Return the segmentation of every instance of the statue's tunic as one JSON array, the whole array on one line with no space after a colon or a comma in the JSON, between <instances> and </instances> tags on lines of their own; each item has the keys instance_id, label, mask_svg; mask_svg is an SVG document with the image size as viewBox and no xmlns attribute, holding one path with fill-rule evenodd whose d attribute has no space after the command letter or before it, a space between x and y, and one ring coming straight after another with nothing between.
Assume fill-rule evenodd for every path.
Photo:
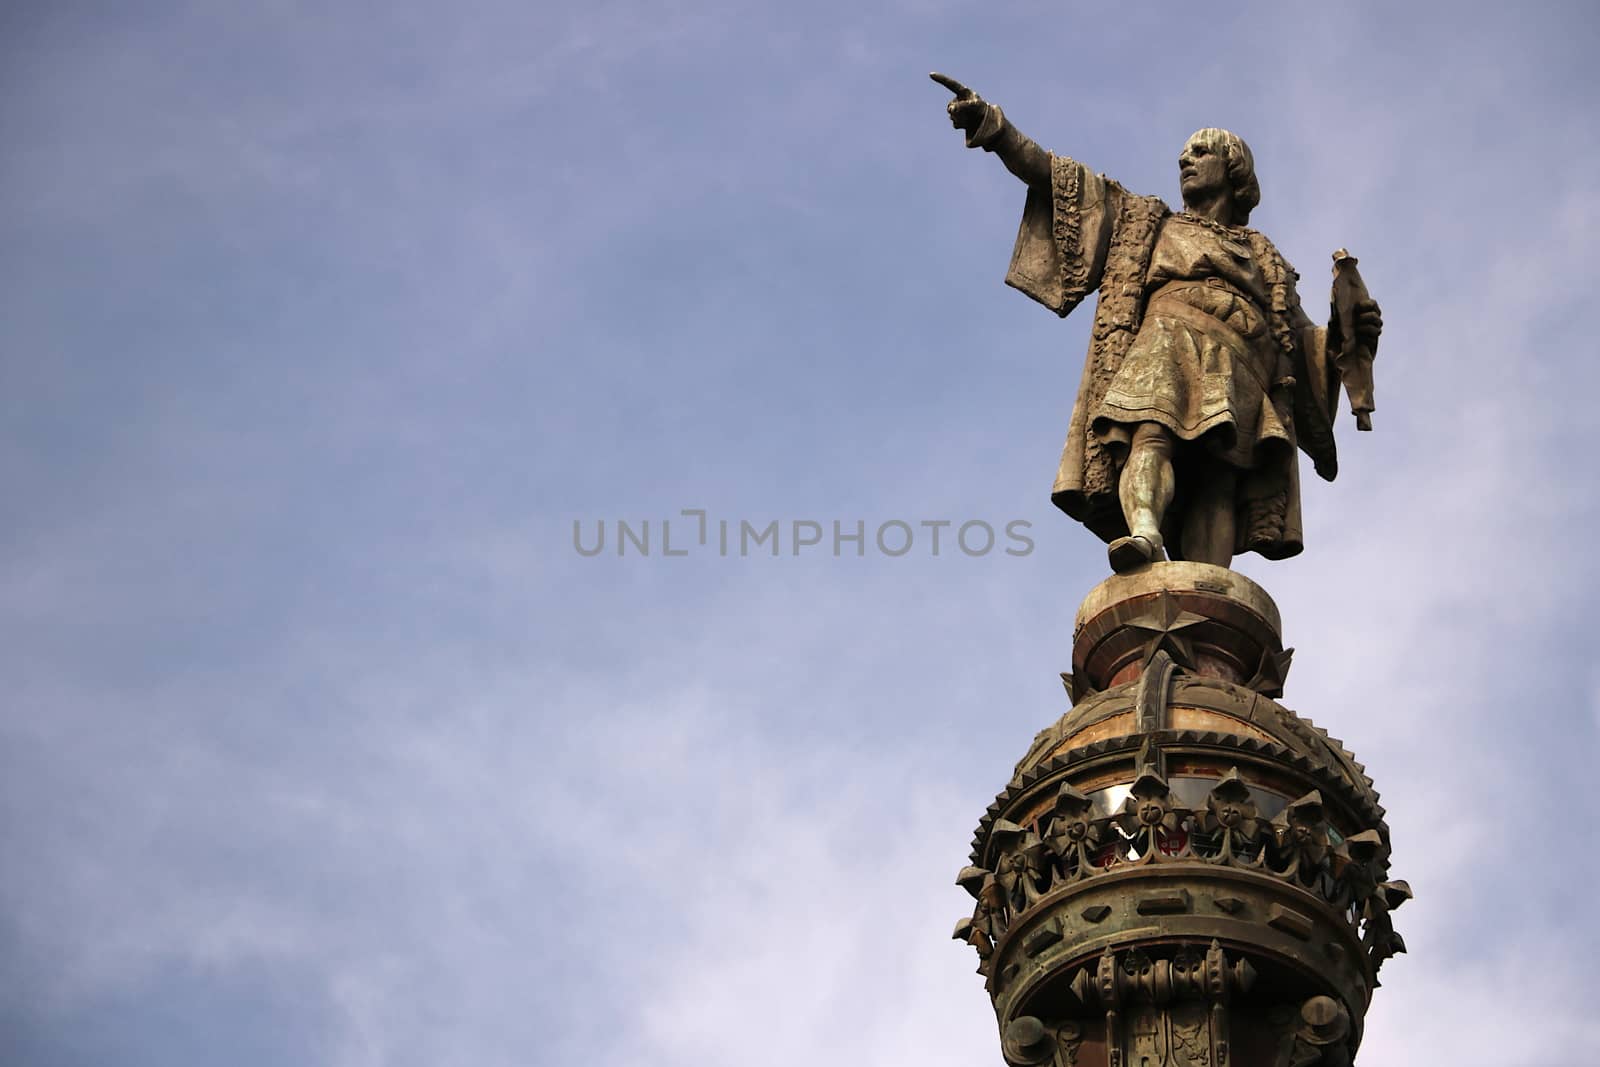
<instances>
[{"instance_id":1,"label":"statue's tunic","mask_svg":"<svg viewBox=\"0 0 1600 1067\"><path fill-rule=\"evenodd\" d=\"M1294 380L1329 375L1321 330L1309 324L1294 293L1294 272L1263 234L1173 212L1158 198L1137 196L1067 157L1053 156L1051 190L1030 189L1007 281L1064 317L1096 287L1100 293L1088 355L1051 499L1107 542L1127 532L1117 494L1117 478L1134 426L1152 420L1239 469L1235 552L1256 551L1272 559L1295 555L1302 547L1296 443L1316 459L1319 472L1330 478L1335 468L1326 381L1313 391Z\"/></svg>"}]
</instances>

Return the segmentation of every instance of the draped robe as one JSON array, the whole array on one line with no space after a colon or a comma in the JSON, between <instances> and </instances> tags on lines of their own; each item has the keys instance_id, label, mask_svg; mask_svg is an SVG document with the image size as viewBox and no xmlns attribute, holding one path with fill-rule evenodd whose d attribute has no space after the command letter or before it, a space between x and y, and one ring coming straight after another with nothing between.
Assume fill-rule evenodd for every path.
<instances>
[{"instance_id":1,"label":"draped robe","mask_svg":"<svg viewBox=\"0 0 1600 1067\"><path fill-rule=\"evenodd\" d=\"M1104 402L1122 368L1144 325L1151 295L1164 280L1151 274L1152 261L1164 227L1178 219L1159 198L1135 195L1066 156L1051 156L1051 189L1030 187L1006 282L1064 317L1094 289L1099 293L1089 348L1051 498L1056 505L1108 543L1128 532L1117 493L1117 481L1126 451L1126 426L1139 418ZM1297 275L1263 234L1243 228L1227 228L1245 243L1259 281L1268 343L1280 354L1274 380L1239 385L1262 391L1263 418L1287 447L1257 455L1233 447L1232 417L1205 416L1197 427L1186 431L1181 418L1160 417L1180 438L1207 442L1212 453L1240 468L1235 554L1253 550L1271 559L1292 556L1303 548L1296 445L1313 458L1318 474L1331 481L1338 467L1331 430L1339 378L1325 351L1325 330L1309 323L1293 286ZM1181 513L1185 489L1181 478L1173 513ZM1176 408L1187 401L1173 396L1156 408Z\"/></svg>"}]
</instances>

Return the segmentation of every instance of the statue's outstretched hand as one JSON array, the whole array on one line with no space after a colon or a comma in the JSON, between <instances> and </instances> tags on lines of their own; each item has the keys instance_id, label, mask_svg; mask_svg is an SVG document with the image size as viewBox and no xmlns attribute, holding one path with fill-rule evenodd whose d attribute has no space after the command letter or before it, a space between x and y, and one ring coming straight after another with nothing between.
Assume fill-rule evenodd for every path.
<instances>
[{"instance_id":1,"label":"statue's outstretched hand","mask_svg":"<svg viewBox=\"0 0 1600 1067\"><path fill-rule=\"evenodd\" d=\"M988 115L992 106L977 95L974 91L955 79L934 71L929 78L955 94L955 98L948 103L947 112L954 127L970 135L981 127Z\"/></svg>"}]
</instances>

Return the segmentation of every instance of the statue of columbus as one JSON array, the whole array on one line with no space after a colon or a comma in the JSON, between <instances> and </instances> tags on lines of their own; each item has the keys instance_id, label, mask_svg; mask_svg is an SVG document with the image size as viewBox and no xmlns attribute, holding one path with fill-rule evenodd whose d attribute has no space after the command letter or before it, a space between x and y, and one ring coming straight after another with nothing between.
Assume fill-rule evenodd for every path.
<instances>
[{"instance_id":1,"label":"statue of columbus","mask_svg":"<svg viewBox=\"0 0 1600 1067\"><path fill-rule=\"evenodd\" d=\"M1277 560L1303 550L1297 448L1308 453L1319 475L1331 481L1338 469L1332 427L1346 350L1365 353L1366 375L1382 326L1380 311L1360 284L1333 291L1353 293L1322 328L1306 317L1296 291L1297 273L1264 235L1246 226L1261 193L1245 141L1225 129L1201 129L1188 139L1178 158L1183 210L1175 212L1158 198L1136 195L1071 158L1047 152L1017 130L997 107L953 79L935 73L932 78L956 94L946 110L970 146L994 153L1027 187L1026 203L1006 281L1063 317L1095 289L1100 292L1091 341L1052 495L1055 504L1108 543L1111 568L1122 573L1167 556L1224 566L1246 550ZM1356 418L1367 429L1371 386L1366 387Z\"/></svg>"}]
</instances>

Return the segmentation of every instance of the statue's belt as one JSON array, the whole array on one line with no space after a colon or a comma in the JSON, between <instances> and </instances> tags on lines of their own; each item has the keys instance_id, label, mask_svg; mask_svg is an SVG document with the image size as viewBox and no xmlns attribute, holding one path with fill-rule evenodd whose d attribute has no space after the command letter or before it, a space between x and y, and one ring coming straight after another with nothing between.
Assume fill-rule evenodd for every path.
<instances>
[{"instance_id":1,"label":"statue's belt","mask_svg":"<svg viewBox=\"0 0 1600 1067\"><path fill-rule=\"evenodd\" d=\"M1265 334L1255 339L1247 338L1226 322L1182 299L1178 292L1202 286L1195 283L1180 283L1165 287L1152 296L1147 304L1146 319L1155 315L1183 322L1197 329L1208 333L1241 352L1265 354L1270 347L1275 363L1276 347L1271 345L1271 338ZM1254 359L1244 358L1235 362L1243 365L1265 392L1269 392L1274 383ZM1219 287L1255 305L1232 287L1222 283Z\"/></svg>"}]
</instances>

